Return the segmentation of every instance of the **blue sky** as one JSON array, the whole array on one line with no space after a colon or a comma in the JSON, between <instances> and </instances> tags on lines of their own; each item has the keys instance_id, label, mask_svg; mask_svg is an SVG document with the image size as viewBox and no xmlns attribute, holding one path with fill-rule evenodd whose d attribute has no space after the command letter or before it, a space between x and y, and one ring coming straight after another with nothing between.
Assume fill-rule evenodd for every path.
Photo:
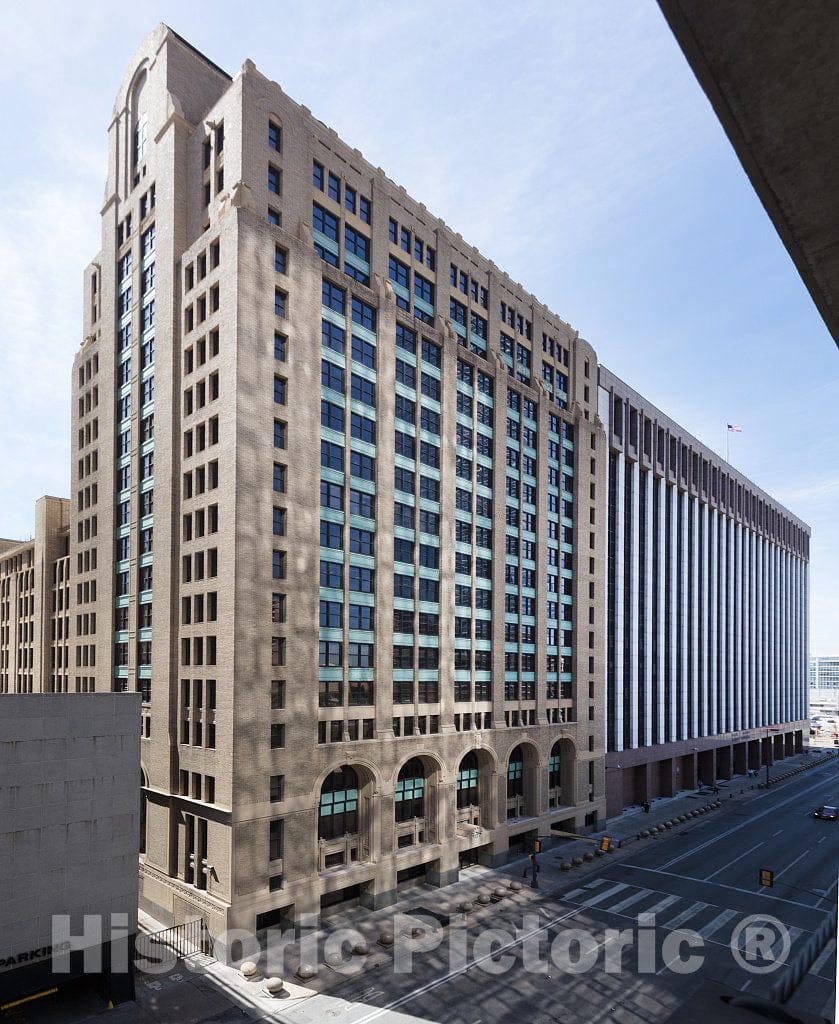
<instances>
[{"instance_id":1,"label":"blue sky","mask_svg":"<svg viewBox=\"0 0 839 1024\"><path fill-rule=\"evenodd\" d=\"M81 334L81 272L98 248L108 123L117 87L140 39L162 19L232 74L250 56L259 68L570 323L595 346L601 360L711 447L724 453L726 421L742 424L743 433L732 437L731 462L812 526L811 650L815 654L839 654L839 550L839 363L834 345L653 0L590 3L562 0L508 2L252 2L241 9L206 2L114 7L103 3L18 5L6 13L0 45L0 100L4 114L4 144L0 151L0 276L5 286L0 311L0 536L29 536L36 497L69 492L70 367Z\"/></svg>"}]
</instances>

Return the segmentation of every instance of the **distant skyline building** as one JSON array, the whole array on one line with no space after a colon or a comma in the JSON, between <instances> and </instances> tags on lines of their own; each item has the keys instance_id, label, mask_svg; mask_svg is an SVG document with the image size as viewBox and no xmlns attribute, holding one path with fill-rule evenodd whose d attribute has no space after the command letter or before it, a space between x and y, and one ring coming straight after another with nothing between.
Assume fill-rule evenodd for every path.
<instances>
[{"instance_id":1,"label":"distant skyline building","mask_svg":"<svg viewBox=\"0 0 839 1024\"><path fill-rule=\"evenodd\" d=\"M808 673L809 687L811 691L833 691L839 693L839 656L812 656L809 658Z\"/></svg>"},{"instance_id":2,"label":"distant skyline building","mask_svg":"<svg viewBox=\"0 0 839 1024\"><path fill-rule=\"evenodd\" d=\"M20 541L0 539L0 694L15 693L65 692L74 688L71 684L70 647L70 575L69 552L70 505L69 499L46 496L36 502L34 535L30 540Z\"/></svg>"},{"instance_id":3,"label":"distant skyline building","mask_svg":"<svg viewBox=\"0 0 839 1024\"><path fill-rule=\"evenodd\" d=\"M163 24L144 40L126 72L111 117L101 249L85 272L84 336L73 366L70 689L140 691L143 798L140 905L168 925L201 916L215 937L235 927L258 933L340 905L384 906L416 879L447 885L469 863L501 864L553 830L590 831L628 803L723 776L800 748L805 704L808 528L602 367L592 345L247 62L232 78ZM768 724L778 731L760 748Z\"/></svg>"}]
</instances>

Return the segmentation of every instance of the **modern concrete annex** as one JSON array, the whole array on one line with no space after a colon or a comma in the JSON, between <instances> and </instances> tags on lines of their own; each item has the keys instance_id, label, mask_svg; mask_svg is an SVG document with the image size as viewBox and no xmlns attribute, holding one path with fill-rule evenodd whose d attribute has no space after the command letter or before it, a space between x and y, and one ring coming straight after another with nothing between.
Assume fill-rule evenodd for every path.
<instances>
[{"instance_id":1,"label":"modern concrete annex","mask_svg":"<svg viewBox=\"0 0 839 1024\"><path fill-rule=\"evenodd\" d=\"M167 923L203 916L215 936L232 927L260 931L347 900L383 906L401 884L420 878L443 885L471 860L498 862L555 828L592 828L606 818L606 713L636 677L606 685L610 467L620 443L610 407L598 409L610 378L589 343L246 62L233 79L162 24L144 40L125 75L112 115L101 250L85 273L85 337L74 362L70 620L74 689L141 691L144 830L141 837L140 904ZM664 758L688 737L674 731L646 760ZM776 722L792 734L802 717L789 702ZM729 732L727 722L710 717L701 742ZM622 782L615 801L647 795ZM628 696L638 722L647 707ZM775 516L794 519L765 497Z\"/></svg>"},{"instance_id":2,"label":"modern concrete annex","mask_svg":"<svg viewBox=\"0 0 839 1024\"><path fill-rule=\"evenodd\" d=\"M607 813L612 816L626 806L737 775L801 750L808 728L807 692L809 528L603 366L599 370L599 416L608 433L607 599L605 621L607 656Z\"/></svg>"}]
</instances>

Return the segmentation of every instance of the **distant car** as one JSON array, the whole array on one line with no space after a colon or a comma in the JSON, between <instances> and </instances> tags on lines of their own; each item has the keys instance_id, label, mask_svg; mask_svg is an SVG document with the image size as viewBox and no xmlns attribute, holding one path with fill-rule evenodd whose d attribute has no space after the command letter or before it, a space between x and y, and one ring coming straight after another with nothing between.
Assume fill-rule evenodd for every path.
<instances>
[{"instance_id":1,"label":"distant car","mask_svg":"<svg viewBox=\"0 0 839 1024\"><path fill-rule=\"evenodd\" d=\"M813 813L814 818L823 820L836 821L839 816L839 810L837 807L822 805L816 809Z\"/></svg>"}]
</instances>

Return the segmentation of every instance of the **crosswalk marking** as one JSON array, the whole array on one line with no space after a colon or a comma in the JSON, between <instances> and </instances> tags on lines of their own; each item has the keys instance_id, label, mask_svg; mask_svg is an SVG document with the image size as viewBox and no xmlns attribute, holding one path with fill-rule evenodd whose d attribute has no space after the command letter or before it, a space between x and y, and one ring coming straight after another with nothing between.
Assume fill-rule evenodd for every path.
<instances>
[{"instance_id":1,"label":"crosswalk marking","mask_svg":"<svg viewBox=\"0 0 839 1024\"><path fill-rule=\"evenodd\" d=\"M701 928L698 933L703 938L709 938L729 921L737 915L737 911L729 909L724 910L711 921Z\"/></svg>"},{"instance_id":2,"label":"crosswalk marking","mask_svg":"<svg viewBox=\"0 0 839 1024\"><path fill-rule=\"evenodd\" d=\"M686 910L672 919L666 922L664 926L668 929L676 929L709 905L700 901L695 903Z\"/></svg>"},{"instance_id":3,"label":"crosswalk marking","mask_svg":"<svg viewBox=\"0 0 839 1024\"><path fill-rule=\"evenodd\" d=\"M607 884L607 879L600 877L586 883L585 888L591 889Z\"/></svg>"},{"instance_id":4,"label":"crosswalk marking","mask_svg":"<svg viewBox=\"0 0 839 1024\"><path fill-rule=\"evenodd\" d=\"M678 901L679 897L671 895L664 898L652 906L641 911L645 915L656 915Z\"/></svg>"},{"instance_id":5,"label":"crosswalk marking","mask_svg":"<svg viewBox=\"0 0 839 1024\"><path fill-rule=\"evenodd\" d=\"M583 902L581 906L592 907L608 899L612 896L630 887L624 883L617 883L610 888L593 897L591 897Z\"/></svg>"},{"instance_id":6,"label":"crosswalk marking","mask_svg":"<svg viewBox=\"0 0 839 1024\"><path fill-rule=\"evenodd\" d=\"M577 888L567 893L563 894L562 899L567 901L568 900L574 899L580 895L582 895L586 890L582 888Z\"/></svg>"},{"instance_id":7,"label":"crosswalk marking","mask_svg":"<svg viewBox=\"0 0 839 1024\"><path fill-rule=\"evenodd\" d=\"M608 908L611 912L620 913L632 904L636 903L652 894L652 890L642 888L635 893L627 897L617 904Z\"/></svg>"}]
</instances>

